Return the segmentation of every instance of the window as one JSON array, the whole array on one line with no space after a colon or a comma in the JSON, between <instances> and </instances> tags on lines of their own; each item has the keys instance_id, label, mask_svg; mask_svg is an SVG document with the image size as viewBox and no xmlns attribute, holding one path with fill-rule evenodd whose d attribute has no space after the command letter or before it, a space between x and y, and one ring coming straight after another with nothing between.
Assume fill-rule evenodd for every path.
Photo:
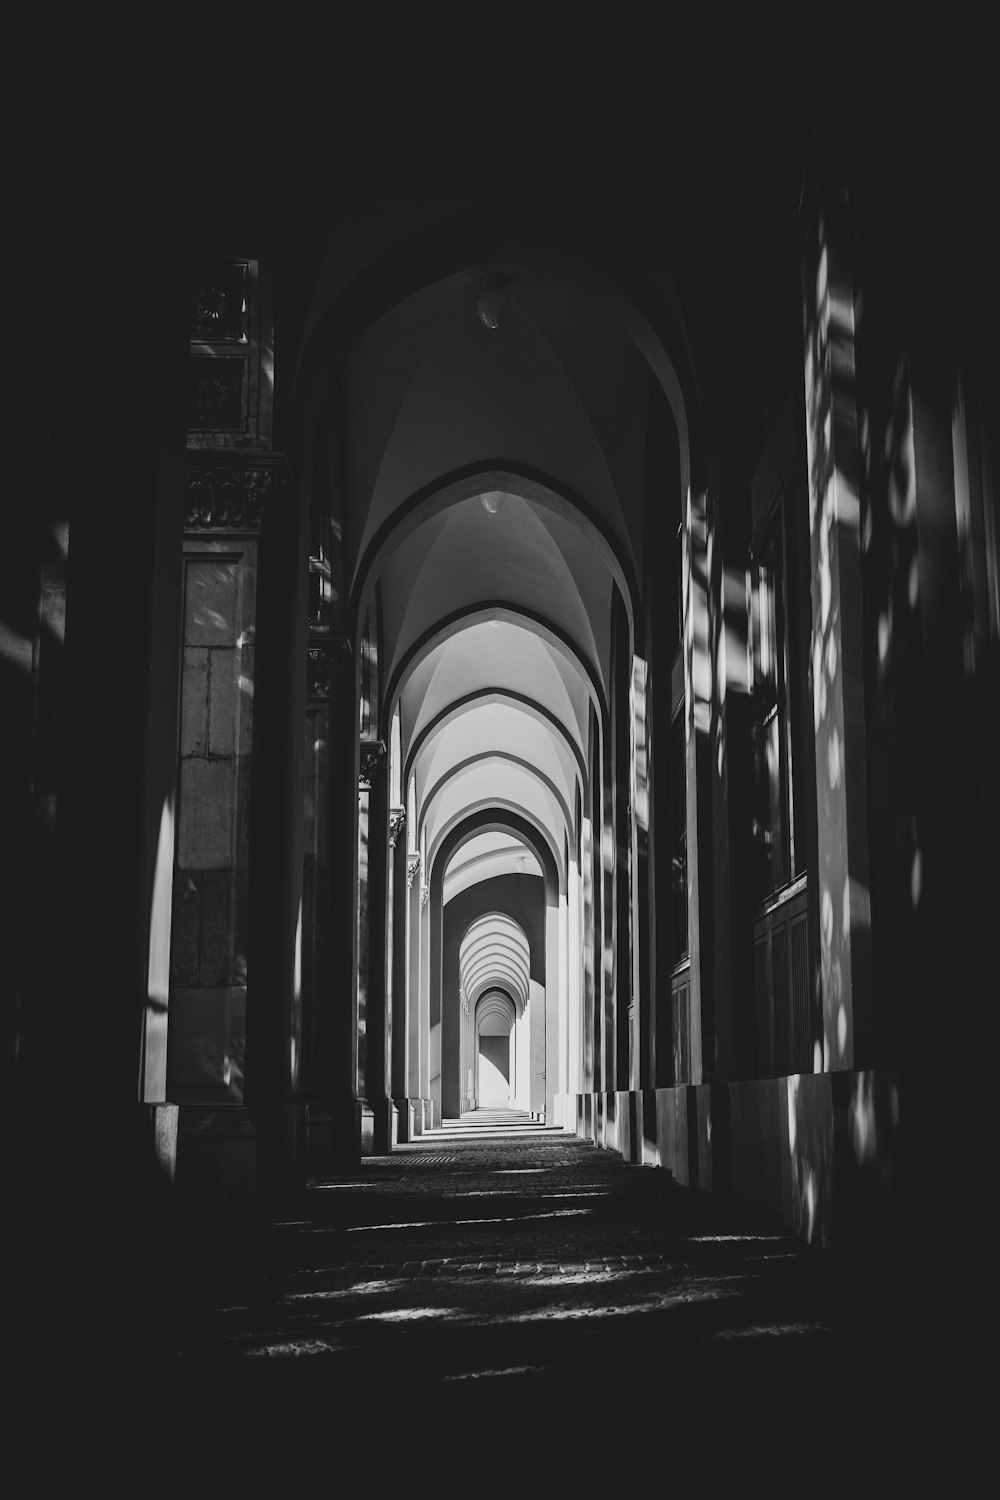
<instances>
[{"instance_id":1,"label":"window","mask_svg":"<svg viewBox=\"0 0 1000 1500\"><path fill-rule=\"evenodd\" d=\"M271 441L271 411L272 341L269 314L256 260L241 257L213 256L192 266L187 435L187 448L208 449L270 448Z\"/></svg>"},{"instance_id":2,"label":"window","mask_svg":"<svg viewBox=\"0 0 1000 1500\"><path fill-rule=\"evenodd\" d=\"M794 791L794 695L790 693L790 622L797 618L789 595L794 572L788 565L795 557L791 506L783 496L763 528L752 553L748 578L751 631L752 721L754 765L753 825L755 856L755 894L759 903L801 874L802 850Z\"/></svg>"}]
</instances>

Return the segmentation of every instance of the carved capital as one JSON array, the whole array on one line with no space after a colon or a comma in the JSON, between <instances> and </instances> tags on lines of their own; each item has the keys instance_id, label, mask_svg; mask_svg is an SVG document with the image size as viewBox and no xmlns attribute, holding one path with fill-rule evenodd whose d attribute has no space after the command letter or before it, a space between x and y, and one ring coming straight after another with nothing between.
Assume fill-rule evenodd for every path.
<instances>
[{"instance_id":1,"label":"carved capital","mask_svg":"<svg viewBox=\"0 0 1000 1500\"><path fill-rule=\"evenodd\" d=\"M429 900L430 892L429 885L425 884L422 884L420 890L420 905L422 910L426 905Z\"/></svg>"},{"instance_id":2,"label":"carved capital","mask_svg":"<svg viewBox=\"0 0 1000 1500\"><path fill-rule=\"evenodd\" d=\"M381 740L374 741L362 741L360 748L359 771L359 789L370 789L374 780L384 771L387 755L385 742Z\"/></svg>"},{"instance_id":3,"label":"carved capital","mask_svg":"<svg viewBox=\"0 0 1000 1500\"><path fill-rule=\"evenodd\" d=\"M279 455L271 462L239 463L235 461L188 463L185 468L185 530L217 532L236 531L260 531L265 507L283 493L288 478L284 457Z\"/></svg>"},{"instance_id":4,"label":"carved capital","mask_svg":"<svg viewBox=\"0 0 1000 1500\"><path fill-rule=\"evenodd\" d=\"M391 848L395 848L398 836L405 824L406 812L403 806L389 808L389 844Z\"/></svg>"},{"instance_id":5,"label":"carved capital","mask_svg":"<svg viewBox=\"0 0 1000 1500\"><path fill-rule=\"evenodd\" d=\"M408 855L407 860L407 887L411 889L421 869L421 856L419 851Z\"/></svg>"},{"instance_id":6,"label":"carved capital","mask_svg":"<svg viewBox=\"0 0 1000 1500\"><path fill-rule=\"evenodd\" d=\"M309 647L307 654L307 697L328 697L335 693L342 682L346 680L354 661L353 646L349 640L344 639L339 642Z\"/></svg>"}]
</instances>

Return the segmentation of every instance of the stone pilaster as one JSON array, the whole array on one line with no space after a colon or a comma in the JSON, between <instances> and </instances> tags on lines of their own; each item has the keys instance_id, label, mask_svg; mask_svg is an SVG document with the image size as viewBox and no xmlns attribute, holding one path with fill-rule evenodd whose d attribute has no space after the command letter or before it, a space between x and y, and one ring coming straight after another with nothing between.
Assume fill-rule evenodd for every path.
<instances>
[{"instance_id":1,"label":"stone pilaster","mask_svg":"<svg viewBox=\"0 0 1000 1500\"><path fill-rule=\"evenodd\" d=\"M343 1140L353 1129L353 1109L347 1104L347 1089L337 1070L345 1050L344 985L341 968L344 945L333 940L345 901L341 886L346 884L348 904L353 898L353 869L350 881L343 881L342 862L331 859L331 851L343 847L344 740L353 756L353 737L344 734L353 724L354 655L350 642L342 637L311 637L306 654L306 818L303 884L302 993L305 1048L303 1060L308 1100L308 1158L310 1171L334 1171L344 1156ZM348 815L353 822L353 809L348 801Z\"/></svg>"},{"instance_id":2,"label":"stone pilaster","mask_svg":"<svg viewBox=\"0 0 1000 1500\"><path fill-rule=\"evenodd\" d=\"M248 1004L251 993L263 1005L275 1002L275 990L265 982L251 988L250 859L254 818L251 782L257 744L255 731L259 550L266 506L284 499L286 478L282 456L256 456L241 460L207 457L186 467L183 557L182 654L174 877L171 929L168 1046L168 1097L188 1108L180 1123L179 1175L220 1174L223 1196L252 1196L258 1165L252 1130L214 1129L215 1111L248 1103ZM291 1015L258 1017L258 1093L272 1097L267 1051L278 1029L285 1040L281 1055L295 1069L289 1048Z\"/></svg>"},{"instance_id":3,"label":"stone pilaster","mask_svg":"<svg viewBox=\"0 0 1000 1500\"><path fill-rule=\"evenodd\" d=\"M813 1062L816 1070L857 1068L870 1061L874 1028L873 1013L861 557L860 456L855 368L854 226L846 191L823 183L818 166L811 167L803 197L805 388L812 607L810 646L817 798L819 927L823 1041Z\"/></svg>"},{"instance_id":4,"label":"stone pilaster","mask_svg":"<svg viewBox=\"0 0 1000 1500\"><path fill-rule=\"evenodd\" d=\"M408 891L406 838L400 837L405 825L405 810L400 807L390 810L390 886L387 906L391 913L391 946L386 966L391 985L391 1042L390 1055L391 1093L398 1116L398 1139L408 1139L406 1098L408 1091L407 1084L409 1039L407 1025L406 985L407 951L407 913ZM394 813L398 815L395 833L392 826Z\"/></svg>"},{"instance_id":5,"label":"stone pilaster","mask_svg":"<svg viewBox=\"0 0 1000 1500\"><path fill-rule=\"evenodd\" d=\"M358 770L358 876L357 1073L357 1097L362 1103L363 1120L372 1114L370 1149L380 1152L387 1149L383 1116L388 1095L386 1072L386 1000L385 905L388 858L388 810L385 742L380 740L365 740L360 744ZM363 1125L362 1151L366 1150L368 1131Z\"/></svg>"},{"instance_id":6,"label":"stone pilaster","mask_svg":"<svg viewBox=\"0 0 1000 1500\"><path fill-rule=\"evenodd\" d=\"M688 493L683 528L683 660L684 664L690 981L689 998L689 1080L678 1080L701 1084L714 1069L713 966L711 780L711 722L712 670L709 609L708 495Z\"/></svg>"}]
</instances>

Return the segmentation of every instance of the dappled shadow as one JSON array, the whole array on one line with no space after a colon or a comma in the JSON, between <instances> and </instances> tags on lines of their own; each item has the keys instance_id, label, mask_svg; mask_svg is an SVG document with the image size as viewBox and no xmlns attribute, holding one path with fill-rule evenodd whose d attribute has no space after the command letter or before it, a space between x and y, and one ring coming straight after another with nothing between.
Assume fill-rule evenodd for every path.
<instances>
[{"instance_id":1,"label":"dappled shadow","mask_svg":"<svg viewBox=\"0 0 1000 1500\"><path fill-rule=\"evenodd\" d=\"M52 1082L43 1072L52 1062L48 1051L57 1020L49 1013L54 952L49 931L53 890L53 858L59 782L59 738L63 689L66 586L69 546L69 471L72 418L67 391L69 365L54 355L50 391L33 409L7 411L0 432L0 478L4 499L0 552L0 892L0 997L4 1087L26 1098Z\"/></svg>"},{"instance_id":2,"label":"dappled shadow","mask_svg":"<svg viewBox=\"0 0 1000 1500\"><path fill-rule=\"evenodd\" d=\"M778 1340L793 1345L865 1342L877 1331L871 1312L839 1284L828 1259L818 1258L766 1212L677 1187L667 1173L645 1170L557 1131L514 1142L466 1138L440 1129L433 1138L384 1158L371 1158L352 1174L316 1182L290 1212L268 1219L250 1211L228 1231L245 1256L225 1284L186 1290L154 1337L137 1341L132 1354L267 1358L328 1357L335 1382L387 1385L398 1379L447 1380L516 1372L563 1380L593 1374L624 1358L640 1370L681 1351Z\"/></svg>"}]
</instances>

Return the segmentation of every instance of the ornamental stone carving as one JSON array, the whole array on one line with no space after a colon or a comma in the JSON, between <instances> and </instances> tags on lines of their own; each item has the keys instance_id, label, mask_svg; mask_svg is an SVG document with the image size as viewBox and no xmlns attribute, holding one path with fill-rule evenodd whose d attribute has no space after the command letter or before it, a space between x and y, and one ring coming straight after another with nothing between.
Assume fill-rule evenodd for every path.
<instances>
[{"instance_id":1,"label":"ornamental stone carving","mask_svg":"<svg viewBox=\"0 0 1000 1500\"><path fill-rule=\"evenodd\" d=\"M206 343L232 343L245 342L247 335L247 264L217 264L200 266L196 277L192 313L192 341Z\"/></svg>"},{"instance_id":2,"label":"ornamental stone carving","mask_svg":"<svg viewBox=\"0 0 1000 1500\"><path fill-rule=\"evenodd\" d=\"M419 851L407 855L407 887L411 889L421 869L421 856Z\"/></svg>"},{"instance_id":3,"label":"ornamental stone carving","mask_svg":"<svg viewBox=\"0 0 1000 1500\"><path fill-rule=\"evenodd\" d=\"M391 848L395 848L398 836L405 824L406 812L403 806L389 808L389 844Z\"/></svg>"},{"instance_id":4,"label":"ornamental stone carving","mask_svg":"<svg viewBox=\"0 0 1000 1500\"><path fill-rule=\"evenodd\" d=\"M420 905L422 910L426 906L429 900L430 892L429 885L425 884L422 884L420 890Z\"/></svg>"},{"instance_id":5,"label":"ornamental stone carving","mask_svg":"<svg viewBox=\"0 0 1000 1500\"><path fill-rule=\"evenodd\" d=\"M208 462L187 465L185 469L185 529L189 531L257 531L261 529L265 507L284 492L286 481L286 470L283 456L278 456L275 462L247 464Z\"/></svg>"},{"instance_id":6,"label":"ornamental stone carving","mask_svg":"<svg viewBox=\"0 0 1000 1500\"><path fill-rule=\"evenodd\" d=\"M348 677L349 670L353 668L354 658L353 646L349 640L344 639L337 642L308 647L307 656L307 696L324 698L331 696Z\"/></svg>"},{"instance_id":7,"label":"ornamental stone carving","mask_svg":"<svg viewBox=\"0 0 1000 1500\"><path fill-rule=\"evenodd\" d=\"M385 742L380 740L362 742L360 748L359 771L359 789L370 790L374 779L380 775L385 765L387 754Z\"/></svg>"}]
</instances>

